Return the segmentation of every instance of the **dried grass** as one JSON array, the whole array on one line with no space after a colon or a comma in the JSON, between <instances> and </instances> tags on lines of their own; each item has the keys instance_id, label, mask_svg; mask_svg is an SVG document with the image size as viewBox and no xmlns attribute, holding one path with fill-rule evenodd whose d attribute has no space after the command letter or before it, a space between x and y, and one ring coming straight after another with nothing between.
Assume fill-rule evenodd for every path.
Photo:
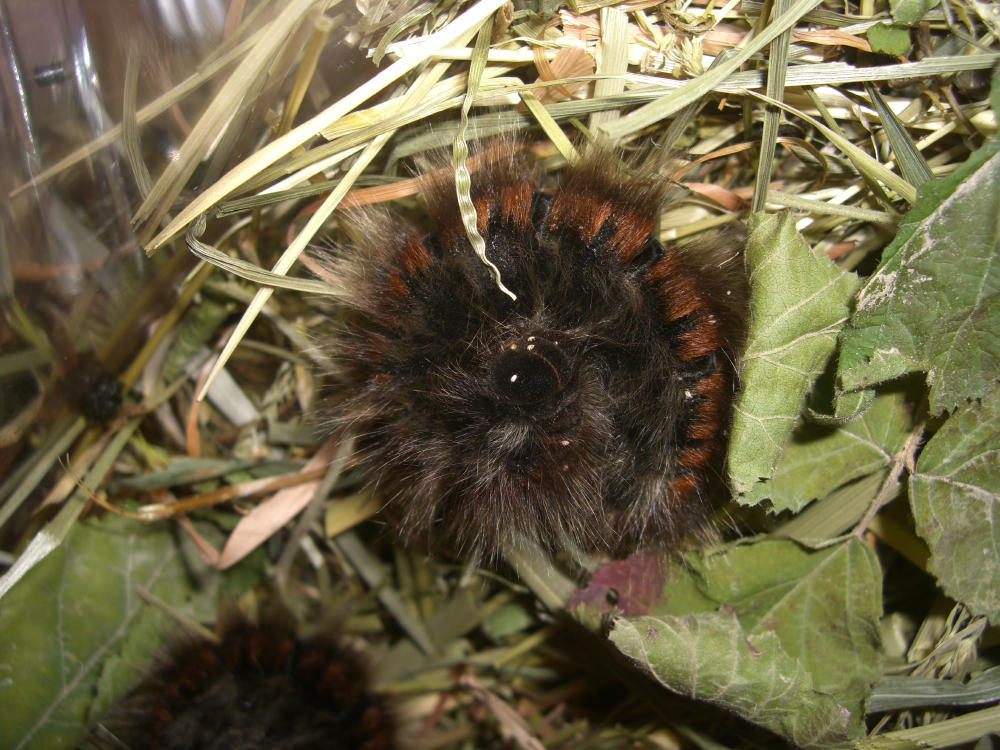
<instances>
[{"instance_id":1,"label":"dried grass","mask_svg":"<svg viewBox=\"0 0 1000 750\"><path fill-rule=\"evenodd\" d=\"M256 6L192 75L143 104L135 99L137 67L129 67L124 121L9 190L11 202L58 184L104 149L124 147L143 199L132 218L146 251L170 256L148 267L148 286L111 326L90 323L84 307L62 307L65 328L92 347L132 393L127 408L105 424L88 423L60 393L66 390L57 341L32 289L48 261L13 260L0 377L34 377L42 399L6 407L0 442L0 518L8 566L0 582L1 597L65 539L80 516L98 505L145 518L201 518L195 508L212 508L233 532L221 553L185 523L207 563L228 568L268 539L287 539L278 566L286 586L315 610L349 603L349 627L395 643L382 659L382 687L406 697L404 713L422 748L503 746L529 748L677 747L683 737L702 746L734 740L733 727L673 719L666 725L624 698L596 724L580 706L594 689L550 647L566 635L535 609L524 588L485 571L456 570L380 540L359 524L376 511L370 496L343 495L345 456L325 470L338 444L321 444L307 427L321 390L310 362L320 356L309 343L324 315L316 294L330 290L295 270L305 248L337 231L336 207L393 201L405 211L420 185L404 168L412 157L502 128L526 130L540 170L559 169L587 136L609 140L625 148L665 145L677 150L669 169L692 190L662 216L662 237L672 239L737 219L748 209L792 209L812 246L851 268L871 263L924 180L953 170L998 126L982 80L1000 59L996 10L973 0L958 0L927 11L899 55L872 54L867 32L891 20L885 2L824 4L816 0L739 4L571 2L569 9L514 12L506 0L336 3L293 0ZM177 153L149 185L139 142L151 138L150 124L197 93L205 103ZM533 595L554 610L566 599L573 583L526 550L509 552ZM346 89L330 65L353 44L382 62L356 87ZM792 522L826 529L845 504L829 503ZM909 540L880 515L871 530L905 554ZM247 403L242 422L217 405ZM469 48L478 31L491 45ZM218 174L203 183L206 164Z\"/></svg>"}]
</instances>

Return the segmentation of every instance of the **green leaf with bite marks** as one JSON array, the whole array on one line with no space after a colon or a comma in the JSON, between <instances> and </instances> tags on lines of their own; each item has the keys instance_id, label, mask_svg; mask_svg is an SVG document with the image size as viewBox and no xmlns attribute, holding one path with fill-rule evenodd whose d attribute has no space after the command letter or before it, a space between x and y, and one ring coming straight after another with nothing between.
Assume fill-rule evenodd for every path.
<instances>
[{"instance_id":1,"label":"green leaf with bite marks","mask_svg":"<svg viewBox=\"0 0 1000 750\"><path fill-rule=\"evenodd\" d=\"M751 283L751 303L749 333L742 371L743 391L736 406L730 448L729 471L733 487L741 496L749 493L760 480L771 477L802 408L805 397L833 350L840 328L847 321L849 300L859 284L854 274L842 270L824 256L815 254L796 230L793 216L756 214L751 217L746 257ZM760 497L749 496L742 499L748 503L758 502Z\"/></svg>"},{"instance_id":2,"label":"green leaf with bite marks","mask_svg":"<svg viewBox=\"0 0 1000 750\"><path fill-rule=\"evenodd\" d=\"M882 654L879 623L882 612L880 567L872 550L855 537L816 551L789 540L763 537L724 545L702 553L692 553L665 572L661 596L646 614L617 617L610 636L618 648L669 690L721 706L802 746L825 746L864 735L864 705L874 682L880 678ZM583 594L574 613L585 622L592 621L609 607L600 597ZM643 561L630 558L637 567Z\"/></svg>"},{"instance_id":3,"label":"green leaf with bite marks","mask_svg":"<svg viewBox=\"0 0 1000 750\"><path fill-rule=\"evenodd\" d=\"M923 184L919 198L883 255L882 263L858 295L855 312L842 336L838 387L842 393L859 390L917 371L927 372L930 385L930 410L935 414L958 407L968 399L984 396L1000 378L1000 211L1000 142L994 141L982 147L952 175Z\"/></svg>"},{"instance_id":4,"label":"green leaf with bite marks","mask_svg":"<svg viewBox=\"0 0 1000 750\"><path fill-rule=\"evenodd\" d=\"M994 624L1000 623L1000 386L996 388L983 399L963 405L948 420L924 448L910 482L911 503L918 533L927 541L931 554L928 567L948 595L965 604L975 613L987 615Z\"/></svg>"}]
</instances>

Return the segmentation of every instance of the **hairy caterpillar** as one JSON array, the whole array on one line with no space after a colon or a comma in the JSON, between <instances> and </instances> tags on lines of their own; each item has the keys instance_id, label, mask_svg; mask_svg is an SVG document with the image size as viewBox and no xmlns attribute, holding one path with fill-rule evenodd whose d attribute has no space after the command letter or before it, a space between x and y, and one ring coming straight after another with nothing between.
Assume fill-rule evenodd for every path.
<instances>
[{"instance_id":1,"label":"hairy caterpillar","mask_svg":"<svg viewBox=\"0 0 1000 750\"><path fill-rule=\"evenodd\" d=\"M326 346L335 370L329 408L335 428L353 430L387 506L407 535L429 535L473 556L492 556L502 544L526 537L551 550L572 546L619 554L640 547L669 547L702 524L711 511L709 487L718 479L737 381L736 363L743 340L747 289L740 238L730 236L686 246L663 246L655 236L666 183L650 174L631 175L600 149L564 173L555 191L545 191L514 149L502 144L488 149L472 181L471 194L486 252L517 299L504 295L470 247L451 180L437 180L428 192L429 228L386 217L366 221L362 243L328 260L325 274L348 290L344 310Z\"/></svg>"},{"instance_id":2,"label":"hairy caterpillar","mask_svg":"<svg viewBox=\"0 0 1000 750\"><path fill-rule=\"evenodd\" d=\"M241 616L223 616L218 643L200 637L179 641L158 665L104 721L104 726L129 746L165 750L249 750L253 748L296 750L327 748L334 750L391 750L396 747L394 722L384 703L369 690L367 670L360 656L333 635L305 639L298 637L287 615L271 613L255 625Z\"/></svg>"}]
</instances>

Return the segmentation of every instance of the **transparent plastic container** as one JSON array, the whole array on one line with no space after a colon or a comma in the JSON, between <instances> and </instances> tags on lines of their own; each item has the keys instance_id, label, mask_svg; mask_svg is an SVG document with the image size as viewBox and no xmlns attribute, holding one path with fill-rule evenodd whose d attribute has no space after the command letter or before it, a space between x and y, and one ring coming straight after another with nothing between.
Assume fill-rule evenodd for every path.
<instances>
[{"instance_id":1,"label":"transparent plastic container","mask_svg":"<svg viewBox=\"0 0 1000 750\"><path fill-rule=\"evenodd\" d=\"M45 171L122 122L128 54L134 53L142 70L135 78L136 97L140 105L161 87L164 91L193 69L202 48L218 39L225 21L222 0L1 0L0 5L0 46L3 101L0 113L3 203L1 293L9 298L16 282L48 282L59 295L79 292L87 273L101 270L113 259L129 255L135 263L140 256L129 219L138 194L119 139L52 176ZM184 124L182 118L173 123L165 120L150 143L143 143L144 157L167 160Z\"/></svg>"},{"instance_id":2,"label":"transparent plastic container","mask_svg":"<svg viewBox=\"0 0 1000 750\"><path fill-rule=\"evenodd\" d=\"M127 90L135 111L186 78L223 33L227 3L222 0L0 0L0 257L0 479L21 461L29 446L63 429L67 404L70 414L87 413L87 398L114 404L102 396L122 387L115 382L125 362L143 343L152 305L126 329L109 336L127 309L149 291L151 278L163 261L148 261L132 228L132 214L142 197L133 162L141 162L156 175L185 136L187 125L197 114L202 101L195 96L143 124L137 160L129 160L121 133Z\"/></svg>"}]
</instances>

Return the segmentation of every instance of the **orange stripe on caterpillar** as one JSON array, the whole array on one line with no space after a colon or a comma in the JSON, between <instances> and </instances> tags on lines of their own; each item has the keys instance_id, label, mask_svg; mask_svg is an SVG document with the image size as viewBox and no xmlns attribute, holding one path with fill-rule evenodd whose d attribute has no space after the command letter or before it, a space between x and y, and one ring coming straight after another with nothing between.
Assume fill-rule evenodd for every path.
<instances>
[{"instance_id":1,"label":"orange stripe on caterpillar","mask_svg":"<svg viewBox=\"0 0 1000 750\"><path fill-rule=\"evenodd\" d=\"M387 278L386 287L386 292L391 296L395 298L403 298L409 295L408 287L401 277L399 273L394 273Z\"/></svg>"},{"instance_id":2,"label":"orange stripe on caterpillar","mask_svg":"<svg viewBox=\"0 0 1000 750\"><path fill-rule=\"evenodd\" d=\"M676 257L676 248L671 247L666 249L664 256L653 265L646 274L647 278L657 286L657 292L667 309L669 321L678 320L703 308L704 302L698 291L697 282L686 273Z\"/></svg>"},{"instance_id":3,"label":"orange stripe on caterpillar","mask_svg":"<svg viewBox=\"0 0 1000 750\"><path fill-rule=\"evenodd\" d=\"M412 277L423 271L432 261L431 257L424 246L421 238L415 235L411 235L406 242L399 254L399 259L409 276Z\"/></svg>"},{"instance_id":4,"label":"orange stripe on caterpillar","mask_svg":"<svg viewBox=\"0 0 1000 750\"><path fill-rule=\"evenodd\" d=\"M720 430L720 421L725 414L728 405L718 400L703 401L695 410L696 414L687 432L687 438L693 440L711 440L719 436Z\"/></svg>"},{"instance_id":5,"label":"orange stripe on caterpillar","mask_svg":"<svg viewBox=\"0 0 1000 750\"><path fill-rule=\"evenodd\" d=\"M624 216L618 220L617 230L612 237L611 242L622 263L627 263L645 246L655 228L655 218L633 210L623 212Z\"/></svg>"},{"instance_id":6,"label":"orange stripe on caterpillar","mask_svg":"<svg viewBox=\"0 0 1000 750\"><path fill-rule=\"evenodd\" d=\"M702 468L711 460L714 452L710 446L698 446L684 449L677 458L676 465L686 468Z\"/></svg>"},{"instance_id":7,"label":"orange stripe on caterpillar","mask_svg":"<svg viewBox=\"0 0 1000 750\"><path fill-rule=\"evenodd\" d=\"M558 190L549 209L548 220L549 224L571 230L578 234L584 242L591 242L604 224L612 215L614 206L593 193L576 193L565 190Z\"/></svg>"},{"instance_id":8,"label":"orange stripe on caterpillar","mask_svg":"<svg viewBox=\"0 0 1000 750\"><path fill-rule=\"evenodd\" d=\"M495 204L491 196L485 194L481 194L473 197L473 204L476 211L477 225L477 230L481 235L487 232L492 210Z\"/></svg>"},{"instance_id":9,"label":"orange stripe on caterpillar","mask_svg":"<svg viewBox=\"0 0 1000 750\"><path fill-rule=\"evenodd\" d=\"M711 354L722 345L723 339L718 327L718 323L709 315L699 315L700 320L695 327L678 335L680 344L677 349L679 356L686 361Z\"/></svg>"},{"instance_id":10,"label":"orange stripe on caterpillar","mask_svg":"<svg viewBox=\"0 0 1000 750\"><path fill-rule=\"evenodd\" d=\"M517 228L525 228L529 226L531 221L531 208L534 185L528 181L521 180L516 182L500 184L499 188L500 208L504 219L510 222Z\"/></svg>"}]
</instances>

